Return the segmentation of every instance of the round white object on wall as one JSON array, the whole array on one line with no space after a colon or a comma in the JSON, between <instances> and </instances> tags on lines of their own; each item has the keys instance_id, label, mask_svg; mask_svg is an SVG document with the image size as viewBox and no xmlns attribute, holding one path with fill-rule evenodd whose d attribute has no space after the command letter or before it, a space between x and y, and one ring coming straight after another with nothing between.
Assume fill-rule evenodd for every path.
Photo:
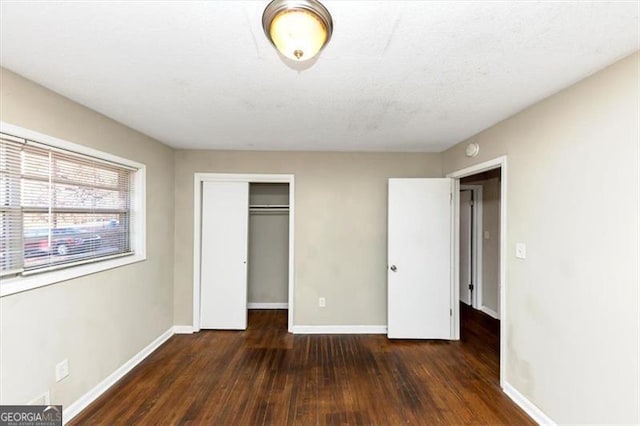
<instances>
[{"instance_id":1,"label":"round white object on wall","mask_svg":"<svg viewBox=\"0 0 640 426\"><path fill-rule=\"evenodd\" d=\"M466 148L466 156L471 157L475 157L479 152L479 145L476 143L470 143Z\"/></svg>"}]
</instances>

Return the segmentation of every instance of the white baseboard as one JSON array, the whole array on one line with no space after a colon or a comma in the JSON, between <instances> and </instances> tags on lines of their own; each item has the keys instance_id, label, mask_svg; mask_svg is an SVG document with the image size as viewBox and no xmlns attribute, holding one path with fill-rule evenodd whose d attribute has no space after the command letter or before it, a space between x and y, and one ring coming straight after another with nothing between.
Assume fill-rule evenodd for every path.
<instances>
[{"instance_id":1,"label":"white baseboard","mask_svg":"<svg viewBox=\"0 0 640 426\"><path fill-rule=\"evenodd\" d=\"M541 425L556 425L556 423L551 419L536 406L523 395L507 382L504 382L503 392L508 396L536 422Z\"/></svg>"},{"instance_id":2,"label":"white baseboard","mask_svg":"<svg viewBox=\"0 0 640 426\"><path fill-rule=\"evenodd\" d=\"M300 326L293 326L292 332L295 334L387 334L387 325L305 325Z\"/></svg>"},{"instance_id":3,"label":"white baseboard","mask_svg":"<svg viewBox=\"0 0 640 426\"><path fill-rule=\"evenodd\" d=\"M480 309L481 311L494 318L495 319L499 319L499 314L493 310L485 306L481 306Z\"/></svg>"},{"instance_id":4,"label":"white baseboard","mask_svg":"<svg viewBox=\"0 0 640 426\"><path fill-rule=\"evenodd\" d=\"M193 326L191 325L174 325L173 330L174 334L192 334L194 333Z\"/></svg>"},{"instance_id":5,"label":"white baseboard","mask_svg":"<svg viewBox=\"0 0 640 426\"><path fill-rule=\"evenodd\" d=\"M68 422L99 397L113 385L165 342L174 334L174 328L171 327L138 353L126 362L120 367L77 400L68 406L63 411L63 421L65 425Z\"/></svg>"},{"instance_id":6,"label":"white baseboard","mask_svg":"<svg viewBox=\"0 0 640 426\"><path fill-rule=\"evenodd\" d=\"M247 306L248 309L288 309L288 303L284 302L285 303L262 303L258 302L256 303L248 303Z\"/></svg>"}]
</instances>

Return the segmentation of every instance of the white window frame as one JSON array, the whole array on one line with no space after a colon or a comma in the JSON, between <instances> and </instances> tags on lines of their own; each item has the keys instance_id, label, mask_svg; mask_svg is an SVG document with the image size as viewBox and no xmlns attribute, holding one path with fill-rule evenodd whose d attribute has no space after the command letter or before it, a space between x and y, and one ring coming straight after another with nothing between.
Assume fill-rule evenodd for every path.
<instances>
[{"instance_id":1,"label":"white window frame","mask_svg":"<svg viewBox=\"0 0 640 426\"><path fill-rule=\"evenodd\" d=\"M6 296L20 292L29 290L103 271L146 260L146 165L81 145L0 121L0 132L9 134L22 138L42 143L57 148L128 166L137 170L133 174L133 189L131 193L130 246L133 253L113 257L106 259L98 259L76 265L67 265L58 269L11 277L0 278L0 297Z\"/></svg>"}]
</instances>

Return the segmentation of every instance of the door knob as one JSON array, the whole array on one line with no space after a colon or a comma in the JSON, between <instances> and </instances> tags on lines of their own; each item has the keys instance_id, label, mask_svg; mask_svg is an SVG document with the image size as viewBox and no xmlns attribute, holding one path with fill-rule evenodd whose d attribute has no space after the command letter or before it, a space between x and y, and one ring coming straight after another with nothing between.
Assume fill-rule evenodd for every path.
<instances>
[{"instance_id":1,"label":"door knob","mask_svg":"<svg viewBox=\"0 0 640 426\"><path fill-rule=\"evenodd\" d=\"M391 271L396 272L397 270L397 269L396 265L391 265L390 267Z\"/></svg>"}]
</instances>

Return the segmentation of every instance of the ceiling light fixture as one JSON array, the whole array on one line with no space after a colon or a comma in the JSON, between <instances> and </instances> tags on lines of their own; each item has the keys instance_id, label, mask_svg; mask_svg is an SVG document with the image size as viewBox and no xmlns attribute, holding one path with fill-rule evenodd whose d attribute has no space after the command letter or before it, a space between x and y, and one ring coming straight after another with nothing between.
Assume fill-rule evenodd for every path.
<instances>
[{"instance_id":1,"label":"ceiling light fixture","mask_svg":"<svg viewBox=\"0 0 640 426\"><path fill-rule=\"evenodd\" d=\"M333 28L332 18L328 10L318 0L272 0L265 9L262 18L262 23L266 36L279 51L286 57L296 61L306 61L316 56L319 52L330 40Z\"/></svg>"}]
</instances>

